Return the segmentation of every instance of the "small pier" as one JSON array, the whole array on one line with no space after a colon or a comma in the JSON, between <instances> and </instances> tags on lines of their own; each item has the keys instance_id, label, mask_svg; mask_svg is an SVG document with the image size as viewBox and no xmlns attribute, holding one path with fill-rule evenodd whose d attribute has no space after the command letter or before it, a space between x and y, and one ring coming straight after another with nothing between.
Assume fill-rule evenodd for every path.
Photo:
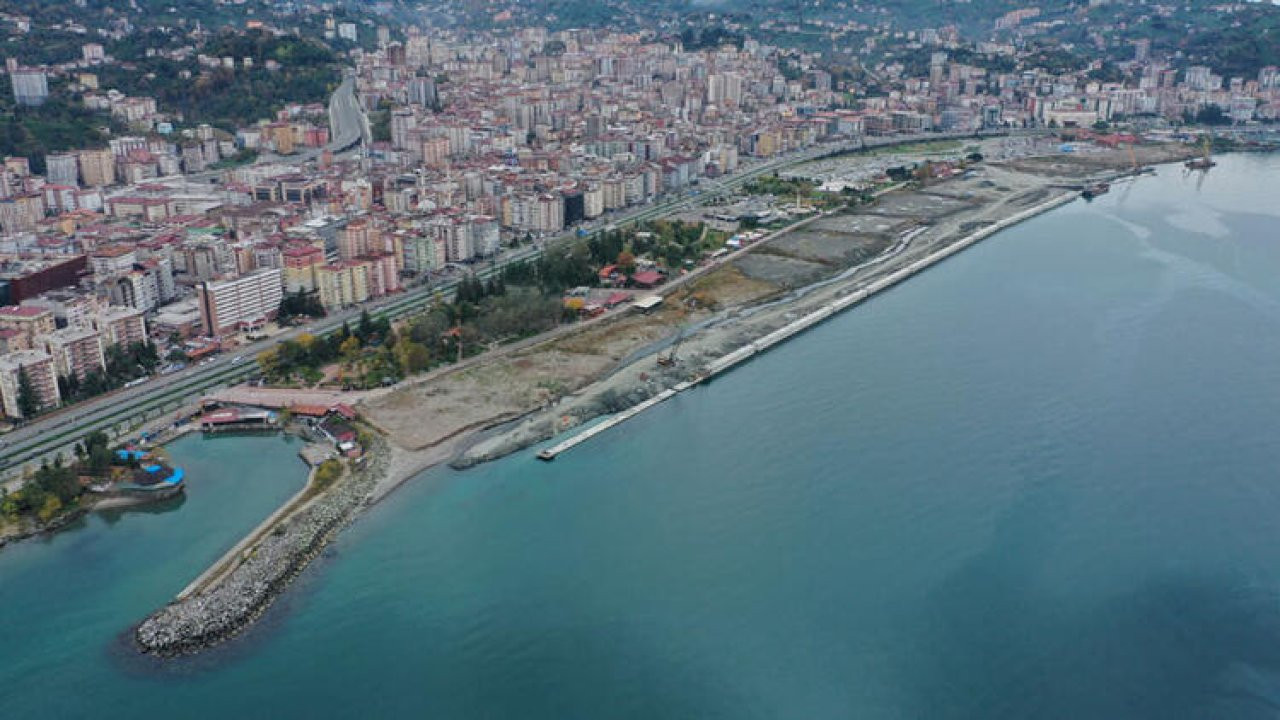
<instances>
[{"instance_id":1,"label":"small pier","mask_svg":"<svg viewBox=\"0 0 1280 720\"><path fill-rule=\"evenodd\" d=\"M610 416L601 422L557 444L543 450L537 454L538 459L546 461L554 460L558 455L593 437L610 429L661 403L678 394L677 390L673 388L665 390L654 396L626 410Z\"/></svg>"}]
</instances>

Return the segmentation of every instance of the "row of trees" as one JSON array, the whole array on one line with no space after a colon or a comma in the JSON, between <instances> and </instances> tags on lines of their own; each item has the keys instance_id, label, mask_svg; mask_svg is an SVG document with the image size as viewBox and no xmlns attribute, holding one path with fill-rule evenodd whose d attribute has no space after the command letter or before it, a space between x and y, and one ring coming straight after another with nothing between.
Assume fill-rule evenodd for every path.
<instances>
[{"instance_id":1,"label":"row of trees","mask_svg":"<svg viewBox=\"0 0 1280 720\"><path fill-rule=\"evenodd\" d=\"M441 362L448 362L480 352L492 344L531 336L553 328L562 321L565 310L557 295L548 295L533 287L519 286L508 288L494 284L495 291L470 300L457 299L452 303L437 303L408 322L402 331L401 342L407 341L428 348L433 358Z\"/></svg>"},{"instance_id":2,"label":"row of trees","mask_svg":"<svg viewBox=\"0 0 1280 720\"><path fill-rule=\"evenodd\" d=\"M705 228L699 224L660 221L646 225L646 235L617 230L598 234L585 241L551 249L537 258L510 264L484 281L471 273L459 280L452 303L438 298L429 308L411 319L397 333L385 318L372 319L367 310L354 330L345 324L339 331L323 337L306 334L258 354L258 363L270 381L314 384L323 378L322 368L340 362L344 384L367 387L396 380L478 352L495 343L526 337L552 329L569 315L559 297L567 288L597 285L599 267L617 262L628 272L634 270L636 253L657 254L673 265L701 254ZM284 317L322 312L313 296L295 292L286 297L280 314Z\"/></svg>"},{"instance_id":3,"label":"row of trees","mask_svg":"<svg viewBox=\"0 0 1280 720\"><path fill-rule=\"evenodd\" d=\"M57 377L59 393L65 404L72 404L114 390L131 381L153 373L160 362L157 348L152 342L134 342L126 347L118 345L108 347L104 354L105 368L88 371L83 379L75 375ZM51 408L45 406L36 387L29 374L23 367L18 375L16 404L24 419L30 419Z\"/></svg>"},{"instance_id":4,"label":"row of trees","mask_svg":"<svg viewBox=\"0 0 1280 720\"><path fill-rule=\"evenodd\" d=\"M326 312L317 292L308 293L300 290L286 294L282 300L277 318L281 324L286 324L295 318L300 317L319 318L325 316Z\"/></svg>"},{"instance_id":5,"label":"row of trees","mask_svg":"<svg viewBox=\"0 0 1280 720\"><path fill-rule=\"evenodd\" d=\"M366 348L372 348L383 344L394 336L390 323L385 317L374 318L366 310L354 328L345 322L338 331L322 336L305 333L294 339L284 341L258 355L257 360L264 374L273 381L288 382L296 378L309 383L317 382L321 377L320 368L340 360L349 364L354 364Z\"/></svg>"},{"instance_id":6,"label":"row of trees","mask_svg":"<svg viewBox=\"0 0 1280 720\"><path fill-rule=\"evenodd\" d=\"M552 248L538 258L504 266L502 279L507 286L535 287L545 295L558 295L568 288L595 284L599 265L595 261L587 243L579 242L567 247Z\"/></svg>"},{"instance_id":7,"label":"row of trees","mask_svg":"<svg viewBox=\"0 0 1280 720\"><path fill-rule=\"evenodd\" d=\"M72 403L94 397L119 388L129 382L154 373L161 361L157 347L149 341L139 341L126 346L117 345L107 348L104 353L105 368L92 370L82 380L75 375L58 377L60 392L65 402Z\"/></svg>"},{"instance_id":8,"label":"row of trees","mask_svg":"<svg viewBox=\"0 0 1280 720\"><path fill-rule=\"evenodd\" d=\"M273 382L301 382L312 385L323 378L322 368L339 363L343 385L369 387L400 379L484 350L490 344L533 335L555 327L565 314L557 294L549 294L529 285L508 288L506 274L483 281L471 274L460 281L454 300L447 303L438 298L428 309L412 318L397 332L385 318L373 318L365 311L355 329L345 325L337 331L325 336L305 334L260 353L257 359L265 376ZM531 277L540 270L532 262L528 268Z\"/></svg>"}]
</instances>

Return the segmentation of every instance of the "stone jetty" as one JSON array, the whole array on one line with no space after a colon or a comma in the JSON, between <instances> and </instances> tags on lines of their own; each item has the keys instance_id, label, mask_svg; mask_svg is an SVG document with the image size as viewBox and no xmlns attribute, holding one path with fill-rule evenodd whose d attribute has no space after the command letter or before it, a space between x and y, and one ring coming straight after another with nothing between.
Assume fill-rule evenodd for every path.
<instances>
[{"instance_id":1,"label":"stone jetty","mask_svg":"<svg viewBox=\"0 0 1280 720\"><path fill-rule=\"evenodd\" d=\"M260 616L289 584L323 549L339 530L351 522L367 502L381 474L386 471L388 453L379 438L369 450L363 467L346 473L330 487L270 527L255 545L246 550L244 560L217 580L155 612L136 628L133 639L143 653L166 657L193 654L235 636Z\"/></svg>"}]
</instances>

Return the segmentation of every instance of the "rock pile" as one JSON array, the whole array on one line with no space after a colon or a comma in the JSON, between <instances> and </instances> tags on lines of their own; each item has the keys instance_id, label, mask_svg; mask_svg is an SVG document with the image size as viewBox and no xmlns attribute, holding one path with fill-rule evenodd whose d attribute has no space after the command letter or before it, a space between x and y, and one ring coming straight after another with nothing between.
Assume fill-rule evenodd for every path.
<instances>
[{"instance_id":1,"label":"rock pile","mask_svg":"<svg viewBox=\"0 0 1280 720\"><path fill-rule=\"evenodd\" d=\"M196 653L235 635L252 623L342 528L352 520L366 503L387 463L386 447L371 447L364 468L345 475L321 496L302 509L288 516L251 549L247 558L217 584L160 609L137 627L133 636L141 652L167 657Z\"/></svg>"}]
</instances>

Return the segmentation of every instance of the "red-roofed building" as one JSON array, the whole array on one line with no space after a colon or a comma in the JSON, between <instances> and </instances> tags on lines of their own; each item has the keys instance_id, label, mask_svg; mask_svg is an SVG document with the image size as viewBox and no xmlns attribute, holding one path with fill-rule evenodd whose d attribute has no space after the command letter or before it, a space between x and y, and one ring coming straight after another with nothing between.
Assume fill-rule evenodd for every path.
<instances>
[{"instance_id":1,"label":"red-roofed building","mask_svg":"<svg viewBox=\"0 0 1280 720\"><path fill-rule=\"evenodd\" d=\"M659 272L655 270L648 270L634 274L630 280L634 286L641 288L653 288L665 282L665 277Z\"/></svg>"},{"instance_id":2,"label":"red-roofed building","mask_svg":"<svg viewBox=\"0 0 1280 720\"><path fill-rule=\"evenodd\" d=\"M32 306L6 306L0 308L0 329L9 329L18 331L25 339L26 347L36 347L35 341L37 337L53 332L56 328L53 313L47 308Z\"/></svg>"}]
</instances>

